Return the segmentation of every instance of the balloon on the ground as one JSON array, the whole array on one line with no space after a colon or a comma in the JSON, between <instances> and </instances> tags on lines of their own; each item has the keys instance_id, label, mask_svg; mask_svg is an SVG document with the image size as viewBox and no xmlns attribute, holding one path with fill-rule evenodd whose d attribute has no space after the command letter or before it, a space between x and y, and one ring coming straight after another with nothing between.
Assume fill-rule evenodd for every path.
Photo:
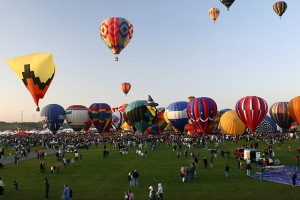
<instances>
[{"instance_id":1,"label":"balloon on the ground","mask_svg":"<svg viewBox=\"0 0 300 200\"><path fill-rule=\"evenodd\" d=\"M118 17L111 17L113 18L108 18L103 21L100 26L100 33L101 37L110 50L116 55L120 54L121 51L125 48L132 38L133 36L134 28L133 30L133 26L129 21L124 18ZM114 61L118 61L118 57L116 57Z\"/></svg>"},{"instance_id":2,"label":"balloon on the ground","mask_svg":"<svg viewBox=\"0 0 300 200\"><path fill-rule=\"evenodd\" d=\"M92 124L92 121L89 117L89 119L85 125L84 125L83 129L83 133L87 133L89 130Z\"/></svg>"},{"instance_id":3,"label":"balloon on the ground","mask_svg":"<svg viewBox=\"0 0 300 200\"><path fill-rule=\"evenodd\" d=\"M208 13L210 17L214 22L215 24L215 22L218 17L220 13L219 9L217 8L210 8L208 12Z\"/></svg>"},{"instance_id":4,"label":"balloon on the ground","mask_svg":"<svg viewBox=\"0 0 300 200\"><path fill-rule=\"evenodd\" d=\"M118 110L115 110L112 114L112 124L115 129L117 129L117 130L121 128L121 126L125 121L123 114L124 113Z\"/></svg>"},{"instance_id":5,"label":"balloon on the ground","mask_svg":"<svg viewBox=\"0 0 300 200\"><path fill-rule=\"evenodd\" d=\"M229 9L234 2L236 0L220 0L221 3L225 6L226 6L227 10L229 10Z\"/></svg>"},{"instance_id":6,"label":"balloon on the ground","mask_svg":"<svg viewBox=\"0 0 300 200\"><path fill-rule=\"evenodd\" d=\"M255 96L246 96L239 100L236 104L236 111L241 120L246 124L250 131L250 132L254 132L255 128L260 124L265 117L268 111L268 106L265 100L259 97Z\"/></svg>"},{"instance_id":7,"label":"balloon on the ground","mask_svg":"<svg viewBox=\"0 0 300 200\"><path fill-rule=\"evenodd\" d=\"M294 120L299 124L300 124L300 96L298 96L294 98L289 101L288 106L288 112L289 114L292 118Z\"/></svg>"},{"instance_id":8,"label":"balloon on the ground","mask_svg":"<svg viewBox=\"0 0 300 200\"><path fill-rule=\"evenodd\" d=\"M40 114L42 123L43 123L46 128L47 128L54 134L57 132L64 122L65 118L65 109L61 106L57 104L49 104L42 109Z\"/></svg>"},{"instance_id":9,"label":"balloon on the ground","mask_svg":"<svg viewBox=\"0 0 300 200\"><path fill-rule=\"evenodd\" d=\"M216 102L212 99L208 97L199 97L201 98L196 98L188 104L187 111L188 116L191 121L196 127L198 132L207 133L209 128L211 124L215 118L217 113L217 106Z\"/></svg>"},{"instance_id":10,"label":"balloon on the ground","mask_svg":"<svg viewBox=\"0 0 300 200\"><path fill-rule=\"evenodd\" d=\"M226 109L223 109L219 111L222 116L225 112L233 110L229 108L224 108Z\"/></svg>"},{"instance_id":11,"label":"balloon on the ground","mask_svg":"<svg viewBox=\"0 0 300 200\"><path fill-rule=\"evenodd\" d=\"M271 118L272 117L270 117L266 115L264 119L262 121L255 129L255 133L262 134L269 134L273 133L277 131L277 127L275 123Z\"/></svg>"},{"instance_id":12,"label":"balloon on the ground","mask_svg":"<svg viewBox=\"0 0 300 200\"><path fill-rule=\"evenodd\" d=\"M288 111L288 102L277 102L272 105L269 110L269 114L270 116L278 126L284 130L288 129L294 121L290 115Z\"/></svg>"},{"instance_id":13,"label":"balloon on the ground","mask_svg":"<svg viewBox=\"0 0 300 200\"><path fill-rule=\"evenodd\" d=\"M234 110L231 110L226 112L221 116L220 121L220 127L223 133L226 134L236 135L240 135L244 133L246 129L246 125L242 121L237 114L238 113Z\"/></svg>"},{"instance_id":14,"label":"balloon on the ground","mask_svg":"<svg viewBox=\"0 0 300 200\"><path fill-rule=\"evenodd\" d=\"M158 135L160 132L160 127L156 124L151 125L144 133L147 134L154 135Z\"/></svg>"},{"instance_id":15,"label":"balloon on the ground","mask_svg":"<svg viewBox=\"0 0 300 200\"><path fill-rule=\"evenodd\" d=\"M71 105L73 106L69 106L66 110L66 120L70 127L75 131L81 131L85 125L89 121L88 108L82 105Z\"/></svg>"},{"instance_id":16,"label":"balloon on the ground","mask_svg":"<svg viewBox=\"0 0 300 200\"><path fill-rule=\"evenodd\" d=\"M137 100L128 104L128 105L126 109L127 122L130 126L134 126L134 128L138 130L140 133L144 133L148 127L149 127L156 122L155 121L157 115L156 110L156 106L158 106L158 104L154 102L151 96L149 94L148 98L148 102L147 100Z\"/></svg>"},{"instance_id":17,"label":"balloon on the ground","mask_svg":"<svg viewBox=\"0 0 300 200\"><path fill-rule=\"evenodd\" d=\"M9 65L22 81L31 94L36 105L37 106L36 111L40 111L39 104L39 100L43 98L47 91L53 79L55 74L56 66L54 63L52 54L48 53L36 53L9 59L5 61Z\"/></svg>"},{"instance_id":18,"label":"balloon on the ground","mask_svg":"<svg viewBox=\"0 0 300 200\"><path fill-rule=\"evenodd\" d=\"M93 103L89 108L89 116L92 121L93 124L99 133L106 132L111 128L111 121L112 119L111 108L108 104L104 103Z\"/></svg>"},{"instance_id":19,"label":"balloon on the ground","mask_svg":"<svg viewBox=\"0 0 300 200\"><path fill-rule=\"evenodd\" d=\"M126 82L125 82L121 84L121 89L125 95L127 95L131 88L131 84Z\"/></svg>"},{"instance_id":20,"label":"balloon on the ground","mask_svg":"<svg viewBox=\"0 0 300 200\"><path fill-rule=\"evenodd\" d=\"M192 101L192 100L196 98L193 96L189 96L188 98L188 102Z\"/></svg>"},{"instance_id":21,"label":"balloon on the ground","mask_svg":"<svg viewBox=\"0 0 300 200\"><path fill-rule=\"evenodd\" d=\"M164 118L165 108L161 107L157 108L157 114L155 124L159 125L160 127L164 124L166 124L166 120Z\"/></svg>"},{"instance_id":22,"label":"balloon on the ground","mask_svg":"<svg viewBox=\"0 0 300 200\"><path fill-rule=\"evenodd\" d=\"M273 9L276 14L281 18L281 17L285 12L287 10L287 6L286 2L282 1L279 1L273 4Z\"/></svg>"},{"instance_id":23,"label":"balloon on the ground","mask_svg":"<svg viewBox=\"0 0 300 200\"><path fill-rule=\"evenodd\" d=\"M187 110L188 102L184 101L179 101L177 102L171 103L166 109L164 114L164 118L169 125L171 125L174 130L178 132L183 132L184 130L185 125L188 123L188 117Z\"/></svg>"}]
</instances>

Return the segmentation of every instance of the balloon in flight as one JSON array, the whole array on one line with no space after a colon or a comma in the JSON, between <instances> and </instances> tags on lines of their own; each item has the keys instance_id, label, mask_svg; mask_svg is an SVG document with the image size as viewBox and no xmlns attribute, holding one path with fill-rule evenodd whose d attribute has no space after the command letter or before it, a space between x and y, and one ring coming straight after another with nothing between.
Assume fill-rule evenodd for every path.
<instances>
[{"instance_id":1,"label":"balloon in flight","mask_svg":"<svg viewBox=\"0 0 300 200\"><path fill-rule=\"evenodd\" d=\"M287 6L286 2L283 1L279 1L277 2L273 5L273 9L276 14L281 18L281 17L285 12L287 10Z\"/></svg>"},{"instance_id":2,"label":"balloon in flight","mask_svg":"<svg viewBox=\"0 0 300 200\"><path fill-rule=\"evenodd\" d=\"M215 24L215 22L218 17L220 13L220 10L217 8L210 8L208 12L208 13L210 17L214 22Z\"/></svg>"}]
</instances>

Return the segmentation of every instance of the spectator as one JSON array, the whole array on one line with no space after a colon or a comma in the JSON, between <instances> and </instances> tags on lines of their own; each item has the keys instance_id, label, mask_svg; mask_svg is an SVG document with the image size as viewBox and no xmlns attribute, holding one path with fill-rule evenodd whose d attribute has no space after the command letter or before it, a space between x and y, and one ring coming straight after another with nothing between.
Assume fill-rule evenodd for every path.
<instances>
[{"instance_id":1,"label":"spectator","mask_svg":"<svg viewBox=\"0 0 300 200\"><path fill-rule=\"evenodd\" d=\"M139 172L138 174L137 170L134 170L133 174L134 182L134 187L137 187L138 186L138 182Z\"/></svg>"},{"instance_id":2,"label":"spectator","mask_svg":"<svg viewBox=\"0 0 300 200\"><path fill-rule=\"evenodd\" d=\"M48 180L46 176L45 181L45 197L48 198L49 191L50 185Z\"/></svg>"},{"instance_id":3,"label":"spectator","mask_svg":"<svg viewBox=\"0 0 300 200\"><path fill-rule=\"evenodd\" d=\"M249 163L248 162L246 166L246 170L247 176L251 177L250 176L251 174L251 164Z\"/></svg>"},{"instance_id":4,"label":"spectator","mask_svg":"<svg viewBox=\"0 0 300 200\"><path fill-rule=\"evenodd\" d=\"M66 183L64 186L63 194L62 192L61 198L65 200L70 200L70 189L68 185Z\"/></svg>"},{"instance_id":5,"label":"spectator","mask_svg":"<svg viewBox=\"0 0 300 200\"><path fill-rule=\"evenodd\" d=\"M16 180L15 179L14 184L15 190L18 190L18 184Z\"/></svg>"},{"instance_id":6,"label":"spectator","mask_svg":"<svg viewBox=\"0 0 300 200\"><path fill-rule=\"evenodd\" d=\"M1 177L0 178L0 197L3 197L4 195L4 184Z\"/></svg>"},{"instance_id":7,"label":"spectator","mask_svg":"<svg viewBox=\"0 0 300 200\"><path fill-rule=\"evenodd\" d=\"M227 179L229 176L229 167L227 163L226 162L225 169L225 175Z\"/></svg>"},{"instance_id":8,"label":"spectator","mask_svg":"<svg viewBox=\"0 0 300 200\"><path fill-rule=\"evenodd\" d=\"M157 194L159 200L163 200L163 188L161 183L158 183L158 190L156 194Z\"/></svg>"},{"instance_id":9,"label":"spectator","mask_svg":"<svg viewBox=\"0 0 300 200\"><path fill-rule=\"evenodd\" d=\"M296 171L292 176L292 186L295 187L296 187L297 173Z\"/></svg>"}]
</instances>

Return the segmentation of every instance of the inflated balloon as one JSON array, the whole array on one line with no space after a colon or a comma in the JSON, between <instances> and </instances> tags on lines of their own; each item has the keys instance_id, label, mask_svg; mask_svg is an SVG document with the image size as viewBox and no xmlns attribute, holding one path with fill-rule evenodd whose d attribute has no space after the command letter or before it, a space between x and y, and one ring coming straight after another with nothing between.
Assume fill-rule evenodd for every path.
<instances>
[{"instance_id":1,"label":"inflated balloon","mask_svg":"<svg viewBox=\"0 0 300 200\"><path fill-rule=\"evenodd\" d=\"M154 135L158 135L160 132L160 127L156 124L151 125L144 133L147 134Z\"/></svg>"},{"instance_id":2,"label":"inflated balloon","mask_svg":"<svg viewBox=\"0 0 300 200\"><path fill-rule=\"evenodd\" d=\"M157 114L155 124L156 124L162 128L164 128L160 126L162 126L164 123L166 126L166 120L164 118L165 108L161 107L160 107L158 108L157 109Z\"/></svg>"},{"instance_id":3,"label":"inflated balloon","mask_svg":"<svg viewBox=\"0 0 300 200\"><path fill-rule=\"evenodd\" d=\"M46 53L35 53L6 60L6 62L14 71L22 81L31 94L37 107L35 111L40 111L39 104L39 100L43 98L47 91L54 77L55 73L56 67L53 60L52 54Z\"/></svg>"},{"instance_id":4,"label":"inflated balloon","mask_svg":"<svg viewBox=\"0 0 300 200\"><path fill-rule=\"evenodd\" d=\"M219 111L222 116L225 112L232 110L233 109L228 108L224 108L226 109L223 109Z\"/></svg>"},{"instance_id":5,"label":"inflated balloon","mask_svg":"<svg viewBox=\"0 0 300 200\"><path fill-rule=\"evenodd\" d=\"M111 118L112 120L111 108L108 104L104 103L93 103L89 108L89 116L98 132L99 133L105 132L109 131L109 128L111 128Z\"/></svg>"},{"instance_id":6,"label":"inflated balloon","mask_svg":"<svg viewBox=\"0 0 300 200\"><path fill-rule=\"evenodd\" d=\"M112 114L112 124L115 129L117 129L117 130L121 128L121 126L125 121L123 114L124 113L118 110L115 110Z\"/></svg>"},{"instance_id":7,"label":"inflated balloon","mask_svg":"<svg viewBox=\"0 0 300 200\"><path fill-rule=\"evenodd\" d=\"M49 104L42 109L40 114L42 123L43 123L46 128L47 128L54 134L57 132L64 122L65 118L65 109L61 106L57 104Z\"/></svg>"},{"instance_id":8,"label":"inflated balloon","mask_svg":"<svg viewBox=\"0 0 300 200\"><path fill-rule=\"evenodd\" d=\"M88 108L82 105L71 105L73 106L69 106L66 110L66 120L70 127L75 131L81 131L88 121L89 121Z\"/></svg>"},{"instance_id":9,"label":"inflated balloon","mask_svg":"<svg viewBox=\"0 0 300 200\"><path fill-rule=\"evenodd\" d=\"M188 102L184 101L180 101L170 104L166 109L164 115L164 117L166 121L175 131L179 132L183 132L184 130L185 125L187 124L189 119L188 117L187 110Z\"/></svg>"},{"instance_id":10,"label":"inflated balloon","mask_svg":"<svg viewBox=\"0 0 300 200\"><path fill-rule=\"evenodd\" d=\"M131 84L126 82L121 84L121 90L125 93L123 94L127 95L131 88Z\"/></svg>"},{"instance_id":11,"label":"inflated balloon","mask_svg":"<svg viewBox=\"0 0 300 200\"><path fill-rule=\"evenodd\" d=\"M188 102L192 101L192 100L196 98L193 96L189 96L188 98Z\"/></svg>"},{"instance_id":12,"label":"inflated balloon","mask_svg":"<svg viewBox=\"0 0 300 200\"><path fill-rule=\"evenodd\" d=\"M149 94L148 99L148 101L144 100L139 100L132 102L127 106L126 111L127 121L126 121L129 125L134 127L136 129L142 134L153 124L155 123L156 115L157 117L156 107L158 104L154 102L151 96Z\"/></svg>"},{"instance_id":13,"label":"inflated balloon","mask_svg":"<svg viewBox=\"0 0 300 200\"><path fill-rule=\"evenodd\" d=\"M198 133L196 128L195 125L191 124L186 124L184 128L185 131L187 131L187 135L194 136L196 136Z\"/></svg>"},{"instance_id":14,"label":"inflated balloon","mask_svg":"<svg viewBox=\"0 0 300 200\"><path fill-rule=\"evenodd\" d=\"M88 122L84 125L83 130L84 133L87 133L88 132L90 127L91 127L92 123L92 120L89 118Z\"/></svg>"},{"instance_id":15,"label":"inflated balloon","mask_svg":"<svg viewBox=\"0 0 300 200\"><path fill-rule=\"evenodd\" d=\"M210 8L208 13L210 17L214 22L215 24L215 22L218 17L220 13L219 9L217 8Z\"/></svg>"},{"instance_id":16,"label":"inflated balloon","mask_svg":"<svg viewBox=\"0 0 300 200\"><path fill-rule=\"evenodd\" d=\"M244 133L246 129L246 126L242 121L237 114L238 113L234 110L231 110L226 112L221 116L220 121L220 127L223 133L226 134L236 135L240 135Z\"/></svg>"},{"instance_id":17,"label":"inflated balloon","mask_svg":"<svg viewBox=\"0 0 300 200\"><path fill-rule=\"evenodd\" d=\"M127 45L129 43L133 36L133 26L129 21L124 18L117 17L114 17L106 19L101 23L100 28L100 33L101 37L110 50L116 55L120 53ZM116 57L114 61L118 61L118 57Z\"/></svg>"},{"instance_id":18,"label":"inflated balloon","mask_svg":"<svg viewBox=\"0 0 300 200\"><path fill-rule=\"evenodd\" d=\"M294 121L290 115L288 109L288 102L277 102L272 105L269 110L269 114L270 116L278 126L284 130L284 131L289 128Z\"/></svg>"},{"instance_id":19,"label":"inflated balloon","mask_svg":"<svg viewBox=\"0 0 300 200\"><path fill-rule=\"evenodd\" d=\"M229 11L230 6L234 3L235 0L220 0L221 3L225 6L226 6L227 10Z\"/></svg>"},{"instance_id":20,"label":"inflated balloon","mask_svg":"<svg viewBox=\"0 0 300 200\"><path fill-rule=\"evenodd\" d=\"M287 4L283 1L279 1L277 2L273 5L273 9L276 14L281 18L281 17L285 12L287 9Z\"/></svg>"},{"instance_id":21,"label":"inflated balloon","mask_svg":"<svg viewBox=\"0 0 300 200\"><path fill-rule=\"evenodd\" d=\"M201 98L196 98L188 104L187 108L187 112L188 116L191 121L196 127L198 132L200 132L207 133L211 124L215 118L217 113L217 106L216 102L212 99L207 97L199 97Z\"/></svg>"},{"instance_id":22,"label":"inflated balloon","mask_svg":"<svg viewBox=\"0 0 300 200\"><path fill-rule=\"evenodd\" d=\"M289 101L288 106L288 110L289 114L292 118L294 120L299 124L300 124L300 96L298 96L294 98Z\"/></svg>"},{"instance_id":23,"label":"inflated balloon","mask_svg":"<svg viewBox=\"0 0 300 200\"><path fill-rule=\"evenodd\" d=\"M268 111L268 106L265 100L259 97L255 96L246 96L238 101L236 104L236 111L241 120L246 124L250 131L250 132L254 132L254 130L262 121L265 117Z\"/></svg>"}]
</instances>

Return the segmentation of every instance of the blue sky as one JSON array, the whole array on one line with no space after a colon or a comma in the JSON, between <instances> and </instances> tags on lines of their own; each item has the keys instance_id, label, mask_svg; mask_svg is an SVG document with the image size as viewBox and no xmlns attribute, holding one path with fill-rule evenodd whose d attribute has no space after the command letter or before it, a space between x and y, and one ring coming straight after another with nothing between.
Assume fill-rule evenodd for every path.
<instances>
[{"instance_id":1,"label":"blue sky","mask_svg":"<svg viewBox=\"0 0 300 200\"><path fill-rule=\"evenodd\" d=\"M234 109L236 102L244 96L254 95L264 98L269 106L279 101L288 101L299 95L300 88L299 79L299 56L300 32L298 16L300 1L286 1L289 7L280 20L271 6L277 1L269 0L254 0L250 1L238 0L231 6L230 11L217 0L186 1L172 0L159 1L123 0L102 1L98 0L50 0L41 1L35 0L12 0L8 1L0 0L0 23L1 27L0 48L0 121L12 122L17 121L39 121L40 117L30 93L4 60L32 53L52 53L57 67L56 75L44 99L39 100L41 109L48 104L56 103L66 108L77 103L88 107L93 103L106 103L114 107L137 100L147 100L148 94L162 107L166 107L173 102L187 100L188 96L209 97L215 100L219 110L226 108ZM99 26L103 20L110 17L124 17L134 25L134 34L132 40L119 56L119 62L115 62L113 53L109 50L100 37ZM220 9L220 15L215 24L208 16L208 11L212 6ZM131 82L132 88L126 97L120 89L121 82Z\"/></svg>"}]
</instances>

